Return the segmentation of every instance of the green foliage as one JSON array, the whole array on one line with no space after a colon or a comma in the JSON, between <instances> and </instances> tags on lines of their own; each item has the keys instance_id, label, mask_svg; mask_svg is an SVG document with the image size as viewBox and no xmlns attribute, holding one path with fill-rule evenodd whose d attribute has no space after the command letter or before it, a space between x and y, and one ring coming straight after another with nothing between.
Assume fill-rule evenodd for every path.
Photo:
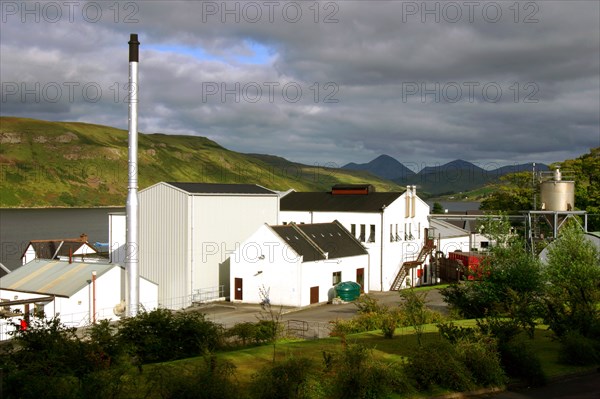
<instances>
[{"instance_id":1,"label":"green foliage","mask_svg":"<svg viewBox=\"0 0 600 399\"><path fill-rule=\"evenodd\" d=\"M489 387L492 386L503 386L506 382L506 376L502 366L499 353L497 347L497 341L485 335L480 336L476 339L461 339L457 341L455 349L458 357L462 363L469 370L473 383L477 386Z\"/></svg>"},{"instance_id":2,"label":"green foliage","mask_svg":"<svg viewBox=\"0 0 600 399\"><path fill-rule=\"evenodd\" d=\"M402 379L398 374L398 371L387 364L374 360L370 350L360 345L348 345L345 349L343 353L335 358L329 389L329 393L326 397L334 399L386 398L400 387L406 385L401 383Z\"/></svg>"},{"instance_id":3,"label":"green foliage","mask_svg":"<svg viewBox=\"0 0 600 399\"><path fill-rule=\"evenodd\" d=\"M399 295L403 300L400 306L400 310L405 317L409 325L413 327L416 333L419 345L421 345L421 338L423 331L423 325L427 323L428 319L428 310L426 307L426 302L427 292L417 292L412 289L399 290Z\"/></svg>"},{"instance_id":4,"label":"green foliage","mask_svg":"<svg viewBox=\"0 0 600 399\"><path fill-rule=\"evenodd\" d=\"M151 371L149 380L151 383L148 387L148 396L157 395L162 398L193 399L236 399L240 397L242 392L235 380L235 366L228 362L217 360L213 355L204 357L204 362L194 364L183 367L174 367L168 364L155 366Z\"/></svg>"},{"instance_id":5,"label":"green foliage","mask_svg":"<svg viewBox=\"0 0 600 399\"><path fill-rule=\"evenodd\" d=\"M572 173L575 181L575 208L585 210L589 213L588 220L588 231L600 231L600 147L590 149L590 152L572 160L566 160L553 166Z\"/></svg>"},{"instance_id":6,"label":"green foliage","mask_svg":"<svg viewBox=\"0 0 600 399\"><path fill-rule=\"evenodd\" d=\"M475 335L475 329L469 327L465 327L457 326L452 322L443 322L438 324L437 325L438 329L441 336L450 343L454 344L462 340L470 340L474 339Z\"/></svg>"},{"instance_id":7,"label":"green foliage","mask_svg":"<svg viewBox=\"0 0 600 399\"><path fill-rule=\"evenodd\" d=\"M499 211L504 211L510 213L517 213L522 210L528 210L533 209L533 204L534 184L531 172L518 172L505 175L501 177L499 183L494 185L496 191L491 194L481 202L480 209L484 210Z\"/></svg>"},{"instance_id":8,"label":"green foliage","mask_svg":"<svg viewBox=\"0 0 600 399\"><path fill-rule=\"evenodd\" d=\"M444 214L445 212L445 210L443 206L438 202L434 202L431 213L434 214Z\"/></svg>"},{"instance_id":9,"label":"green foliage","mask_svg":"<svg viewBox=\"0 0 600 399\"><path fill-rule=\"evenodd\" d=\"M395 331L398 325L398 315L394 312L390 312L382 316L381 321L381 329L385 338L390 339L394 338Z\"/></svg>"},{"instance_id":10,"label":"green foliage","mask_svg":"<svg viewBox=\"0 0 600 399\"><path fill-rule=\"evenodd\" d=\"M0 117L0 134L6 133L14 137L14 142L2 143L2 155L4 168L1 172L4 178L0 194L0 206L35 207L40 206L115 206L124 204L127 192L127 131L110 127L82 123L56 122L10 117ZM337 183L371 183L382 191L401 190L398 185L361 171L297 164L278 157L237 153L226 149L205 137L139 133L140 188L144 188L161 181L194 181L228 183L255 183L274 189L285 190L291 187L304 191L322 191Z\"/></svg>"},{"instance_id":11,"label":"green foliage","mask_svg":"<svg viewBox=\"0 0 600 399\"><path fill-rule=\"evenodd\" d=\"M122 319L119 327L118 338L129 352L133 356L143 363L157 362L201 355L205 352L215 350L220 346L222 338L222 332L219 326L205 319L204 315L200 313L174 313L165 309L157 309L150 312L143 312L134 317Z\"/></svg>"},{"instance_id":12,"label":"green foliage","mask_svg":"<svg viewBox=\"0 0 600 399\"><path fill-rule=\"evenodd\" d=\"M236 337L238 341L241 345L245 346L249 343L254 341L256 337L256 327L255 323L247 322L243 322L241 323L237 323L226 331L225 334L228 337Z\"/></svg>"},{"instance_id":13,"label":"green foliage","mask_svg":"<svg viewBox=\"0 0 600 399\"><path fill-rule=\"evenodd\" d=\"M301 399L318 398L322 397L322 390L315 367L311 360L304 358L300 358L290 357L284 361L267 366L254 375L250 390L252 397L259 399Z\"/></svg>"},{"instance_id":14,"label":"green foliage","mask_svg":"<svg viewBox=\"0 0 600 399\"><path fill-rule=\"evenodd\" d=\"M559 353L559 358L562 363L573 365L589 365L600 364L600 341L588 338L575 331L570 331L563 335L560 341L561 343L561 349Z\"/></svg>"},{"instance_id":15,"label":"green foliage","mask_svg":"<svg viewBox=\"0 0 600 399\"><path fill-rule=\"evenodd\" d=\"M569 223L561 229L559 238L555 241L549 250L547 264L544 271L548 282L546 300L547 312L545 318L550 327L559 337L570 331L578 331L582 336L590 337L600 331L600 311L597 305L600 301L600 255L594 246L587 240L583 238L583 232L573 223Z\"/></svg>"},{"instance_id":16,"label":"green foliage","mask_svg":"<svg viewBox=\"0 0 600 399\"><path fill-rule=\"evenodd\" d=\"M499 348L501 356L502 366L506 373L510 376L524 381L533 386L545 385L547 379L545 374L542 369L540 360L527 341L519 337L517 337L505 342L499 342Z\"/></svg>"},{"instance_id":17,"label":"green foliage","mask_svg":"<svg viewBox=\"0 0 600 399\"><path fill-rule=\"evenodd\" d=\"M405 367L405 371L409 378L415 382L418 388L423 389L429 389L435 386L458 391L466 391L471 390L474 386L468 369L458 356L455 347L446 341L436 341L424 346L418 346L408 359Z\"/></svg>"},{"instance_id":18,"label":"green foliage","mask_svg":"<svg viewBox=\"0 0 600 399\"><path fill-rule=\"evenodd\" d=\"M378 300L372 296L368 294L364 294L357 298L354 302L354 304L357 308L357 314L380 313L385 312L386 308L385 305L379 304Z\"/></svg>"}]
</instances>

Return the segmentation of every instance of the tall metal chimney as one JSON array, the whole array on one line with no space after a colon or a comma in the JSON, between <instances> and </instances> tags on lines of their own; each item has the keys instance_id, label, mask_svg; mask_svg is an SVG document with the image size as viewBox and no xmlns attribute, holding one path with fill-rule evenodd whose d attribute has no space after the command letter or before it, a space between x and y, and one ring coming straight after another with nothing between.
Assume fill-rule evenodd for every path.
<instances>
[{"instance_id":1,"label":"tall metal chimney","mask_svg":"<svg viewBox=\"0 0 600 399\"><path fill-rule=\"evenodd\" d=\"M138 244L138 199L137 195L138 183L138 164L137 160L138 142L138 129L137 125L138 117L138 79L139 43L137 34L131 34L129 43L129 86L128 155L128 193L126 205L126 257L125 264L128 280L128 298L127 309L129 316L136 316L139 308L139 286L138 255L139 251Z\"/></svg>"}]
</instances>

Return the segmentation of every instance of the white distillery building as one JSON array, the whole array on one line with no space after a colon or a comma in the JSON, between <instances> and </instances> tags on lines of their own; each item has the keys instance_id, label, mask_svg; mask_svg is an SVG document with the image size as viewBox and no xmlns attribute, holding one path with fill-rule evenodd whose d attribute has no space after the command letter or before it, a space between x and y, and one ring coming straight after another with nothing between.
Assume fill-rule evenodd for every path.
<instances>
[{"instance_id":1,"label":"white distillery building","mask_svg":"<svg viewBox=\"0 0 600 399\"><path fill-rule=\"evenodd\" d=\"M235 302L260 303L267 298L273 305L292 306L300 307L322 302L330 302L334 297L334 284L345 281L355 281L368 291L365 279L368 274L369 264L369 256L364 246L338 222L329 223L276 225L278 226L263 225L237 249L230 258L231 272L231 299Z\"/></svg>"},{"instance_id":2,"label":"white distillery building","mask_svg":"<svg viewBox=\"0 0 600 399\"><path fill-rule=\"evenodd\" d=\"M376 192L372 185L336 185L328 192L291 192L280 199L280 219L282 223L323 223L337 220L356 238L364 245L370 256L370 265L368 275L368 289L375 291L384 291L417 285L418 281L416 267L424 262L427 256L433 249L426 239L428 226L429 206L417 196L415 186L410 187L404 192Z\"/></svg>"},{"instance_id":3,"label":"white distillery building","mask_svg":"<svg viewBox=\"0 0 600 399\"><path fill-rule=\"evenodd\" d=\"M122 265L105 263L72 262L56 260L44 260L36 259L18 268L0 279L0 297L5 318L0 320L0 339L8 339L7 333L10 328L10 323L21 318L28 319L42 313L47 319L59 317L61 322L71 327L81 327L100 320L117 320L125 314L126 284L126 274ZM143 309L151 310L157 307L158 297L158 288L156 284L144 278L140 278L140 303Z\"/></svg>"},{"instance_id":4,"label":"white distillery building","mask_svg":"<svg viewBox=\"0 0 600 399\"><path fill-rule=\"evenodd\" d=\"M159 303L161 307L172 309L185 308L195 302L204 302L224 297L229 291L229 256L264 223L277 224L279 212L279 196L274 192L258 185L247 184L176 183L161 182L139 192L139 271L141 275L159 284ZM111 246L119 247L112 241Z\"/></svg>"}]
</instances>

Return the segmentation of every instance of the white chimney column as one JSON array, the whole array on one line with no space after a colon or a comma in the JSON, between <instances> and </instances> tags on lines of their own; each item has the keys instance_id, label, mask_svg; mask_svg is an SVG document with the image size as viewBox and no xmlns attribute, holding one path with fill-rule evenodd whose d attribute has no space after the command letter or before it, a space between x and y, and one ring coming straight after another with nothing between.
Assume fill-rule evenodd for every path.
<instances>
[{"instance_id":1,"label":"white chimney column","mask_svg":"<svg viewBox=\"0 0 600 399\"><path fill-rule=\"evenodd\" d=\"M138 164L137 160L138 144L138 82L139 43L137 34L131 34L129 44L129 119L128 124L129 128L128 135L128 192L126 206L126 255L125 266L127 274L128 288L128 297L127 310L129 316L136 316L139 308L139 285L138 256L139 252L138 239L138 216L139 216L137 191L138 187Z\"/></svg>"}]
</instances>

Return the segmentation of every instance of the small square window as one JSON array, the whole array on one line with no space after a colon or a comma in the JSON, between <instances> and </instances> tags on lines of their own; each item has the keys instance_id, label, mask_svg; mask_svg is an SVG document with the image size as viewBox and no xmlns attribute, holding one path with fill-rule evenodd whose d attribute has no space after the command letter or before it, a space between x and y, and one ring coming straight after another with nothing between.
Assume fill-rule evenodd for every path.
<instances>
[{"instance_id":1,"label":"small square window","mask_svg":"<svg viewBox=\"0 0 600 399\"><path fill-rule=\"evenodd\" d=\"M341 282L341 271L336 271L338 272L333 272L332 277L332 285L335 285Z\"/></svg>"}]
</instances>

